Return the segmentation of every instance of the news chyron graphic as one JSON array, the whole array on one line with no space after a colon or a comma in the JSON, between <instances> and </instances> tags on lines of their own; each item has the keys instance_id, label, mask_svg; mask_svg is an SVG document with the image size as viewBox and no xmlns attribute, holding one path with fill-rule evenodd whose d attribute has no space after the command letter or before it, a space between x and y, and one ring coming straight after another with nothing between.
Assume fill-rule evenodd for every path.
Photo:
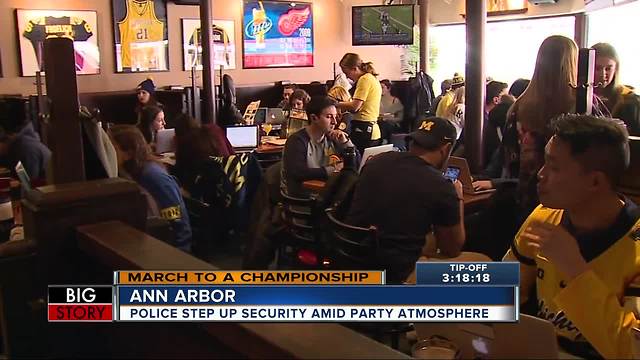
<instances>
[{"instance_id":1,"label":"news chyron graphic","mask_svg":"<svg viewBox=\"0 0 640 360\"><path fill-rule=\"evenodd\" d=\"M313 66L313 16L311 3L296 2L264 1L244 0L243 27L243 68L285 67L304 67Z\"/></svg>"},{"instance_id":2,"label":"news chyron graphic","mask_svg":"<svg viewBox=\"0 0 640 360\"><path fill-rule=\"evenodd\" d=\"M519 314L518 300L519 267L517 263L425 263L416 264L416 285L390 285L385 283L385 273L380 271L115 271L113 286L52 286L49 290L49 321L135 321L140 322L163 321L264 322L516 322Z\"/></svg>"},{"instance_id":3,"label":"news chyron graphic","mask_svg":"<svg viewBox=\"0 0 640 360\"><path fill-rule=\"evenodd\" d=\"M96 286L89 285L81 286L59 286L49 286L48 291L48 319L50 322L67 321L88 321L90 322L113 321L113 287L109 285L103 286L102 285Z\"/></svg>"}]
</instances>

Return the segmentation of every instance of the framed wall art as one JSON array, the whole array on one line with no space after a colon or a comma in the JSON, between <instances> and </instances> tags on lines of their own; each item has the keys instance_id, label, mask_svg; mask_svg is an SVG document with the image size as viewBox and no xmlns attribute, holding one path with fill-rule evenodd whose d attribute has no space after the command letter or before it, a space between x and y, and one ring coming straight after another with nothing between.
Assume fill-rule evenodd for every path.
<instances>
[{"instance_id":1,"label":"framed wall art","mask_svg":"<svg viewBox=\"0 0 640 360\"><path fill-rule=\"evenodd\" d=\"M167 13L165 0L112 0L116 63L116 72L123 73L138 72L169 71L168 31L167 24Z\"/></svg>"},{"instance_id":2,"label":"framed wall art","mask_svg":"<svg viewBox=\"0 0 640 360\"><path fill-rule=\"evenodd\" d=\"M236 55L235 32L234 21L230 20L214 20L212 25L213 29L213 40L214 62L215 68L232 69L236 68L235 53ZM200 19L182 19L182 32L183 58L184 70L189 71L196 65L196 70L202 70L202 53L200 23Z\"/></svg>"},{"instance_id":3,"label":"framed wall art","mask_svg":"<svg viewBox=\"0 0 640 360\"><path fill-rule=\"evenodd\" d=\"M243 67L247 69L254 68L287 67L310 67L314 65L314 55L313 20L312 4L303 2L293 2L244 0L243 21Z\"/></svg>"},{"instance_id":4,"label":"framed wall art","mask_svg":"<svg viewBox=\"0 0 640 360\"><path fill-rule=\"evenodd\" d=\"M93 11L38 10L17 9L16 13L18 41L20 57L21 76L34 76L37 70L44 70L44 42L46 38L55 37L62 37L71 38L74 42L74 51L76 70L77 74L98 74L100 70L100 56L98 42L97 13Z\"/></svg>"}]
</instances>

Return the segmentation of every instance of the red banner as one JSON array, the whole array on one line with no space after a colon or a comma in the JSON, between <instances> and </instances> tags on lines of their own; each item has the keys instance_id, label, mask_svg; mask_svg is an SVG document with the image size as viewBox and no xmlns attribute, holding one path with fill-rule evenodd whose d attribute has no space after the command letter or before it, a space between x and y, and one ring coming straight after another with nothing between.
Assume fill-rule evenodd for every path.
<instances>
[{"instance_id":1,"label":"red banner","mask_svg":"<svg viewBox=\"0 0 640 360\"><path fill-rule=\"evenodd\" d=\"M112 304L50 304L48 307L48 320L50 321L112 321L113 317Z\"/></svg>"}]
</instances>

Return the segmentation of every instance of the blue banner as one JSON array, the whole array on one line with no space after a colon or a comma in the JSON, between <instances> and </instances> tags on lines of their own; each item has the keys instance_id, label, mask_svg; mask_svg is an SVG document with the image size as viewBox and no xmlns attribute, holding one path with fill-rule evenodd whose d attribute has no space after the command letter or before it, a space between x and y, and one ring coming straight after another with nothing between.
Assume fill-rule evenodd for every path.
<instances>
[{"instance_id":1,"label":"blue banner","mask_svg":"<svg viewBox=\"0 0 640 360\"><path fill-rule=\"evenodd\" d=\"M209 286L117 286L119 305L142 304L184 304L249 305L441 305L515 305L514 287L488 287L410 286L392 286L386 285L370 286Z\"/></svg>"},{"instance_id":2,"label":"blue banner","mask_svg":"<svg viewBox=\"0 0 640 360\"><path fill-rule=\"evenodd\" d=\"M417 284L422 285L442 285L459 287L460 286L469 286L474 287L490 285L507 286L519 286L520 275L519 272L519 263L515 262L472 262L458 263L436 262L417 262L416 269Z\"/></svg>"}]
</instances>

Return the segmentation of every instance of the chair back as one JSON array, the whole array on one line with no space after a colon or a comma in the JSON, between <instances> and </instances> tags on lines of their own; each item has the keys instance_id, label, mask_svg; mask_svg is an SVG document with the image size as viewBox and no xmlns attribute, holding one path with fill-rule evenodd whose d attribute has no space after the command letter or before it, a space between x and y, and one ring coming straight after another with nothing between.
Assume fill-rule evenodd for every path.
<instances>
[{"instance_id":1,"label":"chair back","mask_svg":"<svg viewBox=\"0 0 640 360\"><path fill-rule=\"evenodd\" d=\"M318 225L319 219L317 210L316 198L299 198L291 196L282 191L281 192L282 201L281 206L282 221L285 226L285 236L280 239L278 258L278 267L284 266L297 267L314 267L318 265L322 254L322 247L319 241L318 230ZM307 250L314 259L307 261L300 258L301 254L300 250Z\"/></svg>"},{"instance_id":2,"label":"chair back","mask_svg":"<svg viewBox=\"0 0 640 360\"><path fill-rule=\"evenodd\" d=\"M619 183L619 191L628 196L633 200L637 201L640 200L640 137L634 136L629 136L630 159L630 163L628 168Z\"/></svg>"},{"instance_id":3,"label":"chair back","mask_svg":"<svg viewBox=\"0 0 640 360\"><path fill-rule=\"evenodd\" d=\"M203 260L208 261L215 252L215 247L221 248L228 239L226 230L229 228L220 223L219 209L209 204L187 196L183 196L188 213L192 231L192 251L193 255Z\"/></svg>"},{"instance_id":4,"label":"chair back","mask_svg":"<svg viewBox=\"0 0 640 360\"><path fill-rule=\"evenodd\" d=\"M328 221L327 232L327 241L330 245L330 268L345 270L379 269L378 252L378 229L374 226L364 227L360 227L347 224L337 219L335 213L335 209L330 208L325 210Z\"/></svg>"},{"instance_id":5,"label":"chair back","mask_svg":"<svg viewBox=\"0 0 640 360\"><path fill-rule=\"evenodd\" d=\"M314 218L316 211L316 198L298 198L290 196L283 191L281 191L282 203L282 218L286 226L289 233L302 243L306 243L310 244L315 243Z\"/></svg>"}]
</instances>

